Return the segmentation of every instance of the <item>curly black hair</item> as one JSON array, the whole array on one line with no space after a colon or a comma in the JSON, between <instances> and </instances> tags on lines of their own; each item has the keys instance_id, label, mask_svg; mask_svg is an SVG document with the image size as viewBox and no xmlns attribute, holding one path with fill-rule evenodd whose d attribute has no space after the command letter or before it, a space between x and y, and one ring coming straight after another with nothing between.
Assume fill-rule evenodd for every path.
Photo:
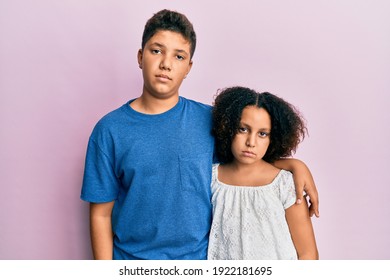
<instances>
[{"instance_id":1,"label":"curly black hair","mask_svg":"<svg viewBox=\"0 0 390 280\"><path fill-rule=\"evenodd\" d=\"M213 131L216 141L216 150L218 160L222 163L228 163L232 162L234 158L231 149L232 141L238 131L239 126L243 109L248 106L256 106L259 108L263 108L269 113L271 120L270 144L263 159L270 163L282 158L291 156L295 152L298 145L304 138L307 133L305 121L298 109L281 98L268 92L259 93L249 88L236 86L223 89L217 95L214 102L213 113Z\"/></svg>"},{"instance_id":2,"label":"curly black hair","mask_svg":"<svg viewBox=\"0 0 390 280\"><path fill-rule=\"evenodd\" d=\"M158 31L165 30L176 32L182 35L190 44L190 57L192 58L194 54L196 46L196 34L192 24L185 15L175 11L165 9L158 12L151 17L146 23L142 37L142 48L143 50L148 40L155 35Z\"/></svg>"}]
</instances>

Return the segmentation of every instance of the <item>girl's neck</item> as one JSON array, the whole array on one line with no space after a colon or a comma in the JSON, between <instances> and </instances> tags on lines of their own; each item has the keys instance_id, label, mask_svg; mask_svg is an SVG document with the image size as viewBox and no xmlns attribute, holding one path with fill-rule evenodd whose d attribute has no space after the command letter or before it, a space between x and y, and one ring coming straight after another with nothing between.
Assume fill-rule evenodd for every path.
<instances>
[{"instance_id":1,"label":"girl's neck","mask_svg":"<svg viewBox=\"0 0 390 280\"><path fill-rule=\"evenodd\" d=\"M255 170L257 171L262 169L269 165L270 164L262 160L256 162L251 164L243 164L235 160L230 163L226 165L231 168L232 172L233 170L236 172L251 172Z\"/></svg>"},{"instance_id":2,"label":"girl's neck","mask_svg":"<svg viewBox=\"0 0 390 280\"><path fill-rule=\"evenodd\" d=\"M252 164L242 164L234 161L231 163L220 166L218 179L222 182L227 184L239 186L261 186L266 185L272 182L279 172L280 170L272 165L262 160Z\"/></svg>"}]
</instances>

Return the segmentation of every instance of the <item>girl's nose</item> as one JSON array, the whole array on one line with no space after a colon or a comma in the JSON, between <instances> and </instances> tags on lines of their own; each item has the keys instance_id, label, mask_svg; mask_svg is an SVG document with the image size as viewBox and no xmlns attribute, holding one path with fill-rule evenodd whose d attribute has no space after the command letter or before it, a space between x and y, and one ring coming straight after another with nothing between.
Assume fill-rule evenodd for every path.
<instances>
[{"instance_id":1,"label":"girl's nose","mask_svg":"<svg viewBox=\"0 0 390 280\"><path fill-rule=\"evenodd\" d=\"M255 147L255 141L253 136L252 135L248 135L247 141L246 142L246 146L251 148Z\"/></svg>"}]
</instances>

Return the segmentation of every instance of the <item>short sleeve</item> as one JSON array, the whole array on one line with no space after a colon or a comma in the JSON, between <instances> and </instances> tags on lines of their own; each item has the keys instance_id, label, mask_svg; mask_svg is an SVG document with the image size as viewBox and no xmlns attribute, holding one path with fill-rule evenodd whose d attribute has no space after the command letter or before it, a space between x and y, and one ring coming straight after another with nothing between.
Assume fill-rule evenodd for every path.
<instances>
[{"instance_id":1,"label":"short sleeve","mask_svg":"<svg viewBox=\"0 0 390 280\"><path fill-rule=\"evenodd\" d=\"M95 141L91 137L88 144L88 145L85 163L84 175L81 195L81 199L89 202L100 203L112 201L116 199L119 191L119 181L115 174L114 169L109 157L103 152Z\"/></svg>"},{"instance_id":2,"label":"short sleeve","mask_svg":"<svg viewBox=\"0 0 390 280\"><path fill-rule=\"evenodd\" d=\"M292 173L288 171L282 170L280 185L280 198L282 202L284 209L286 209L292 206L296 201L296 195L295 186Z\"/></svg>"}]
</instances>

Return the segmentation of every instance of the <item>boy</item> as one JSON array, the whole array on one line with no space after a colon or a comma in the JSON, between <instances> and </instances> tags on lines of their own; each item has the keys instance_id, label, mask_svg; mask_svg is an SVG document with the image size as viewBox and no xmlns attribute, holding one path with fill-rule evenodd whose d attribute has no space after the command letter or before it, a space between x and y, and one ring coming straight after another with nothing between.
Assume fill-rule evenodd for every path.
<instances>
[{"instance_id":1,"label":"boy","mask_svg":"<svg viewBox=\"0 0 390 280\"><path fill-rule=\"evenodd\" d=\"M140 97L130 101L102 118L95 127L89 140L81 198L90 202L91 240L95 259L206 259L211 217L210 189L212 160L214 152L214 140L211 134L211 107L179 96L179 89L183 80L191 70L192 60L196 45L196 35L191 24L185 16L179 13L166 10L162 10L153 16L146 24L142 40L142 48L138 53L139 66L142 70L144 82L143 91ZM311 198L317 208L317 195L310 173L301 161L286 160L279 163L286 169L297 172L299 176L312 183Z\"/></svg>"}]
</instances>

